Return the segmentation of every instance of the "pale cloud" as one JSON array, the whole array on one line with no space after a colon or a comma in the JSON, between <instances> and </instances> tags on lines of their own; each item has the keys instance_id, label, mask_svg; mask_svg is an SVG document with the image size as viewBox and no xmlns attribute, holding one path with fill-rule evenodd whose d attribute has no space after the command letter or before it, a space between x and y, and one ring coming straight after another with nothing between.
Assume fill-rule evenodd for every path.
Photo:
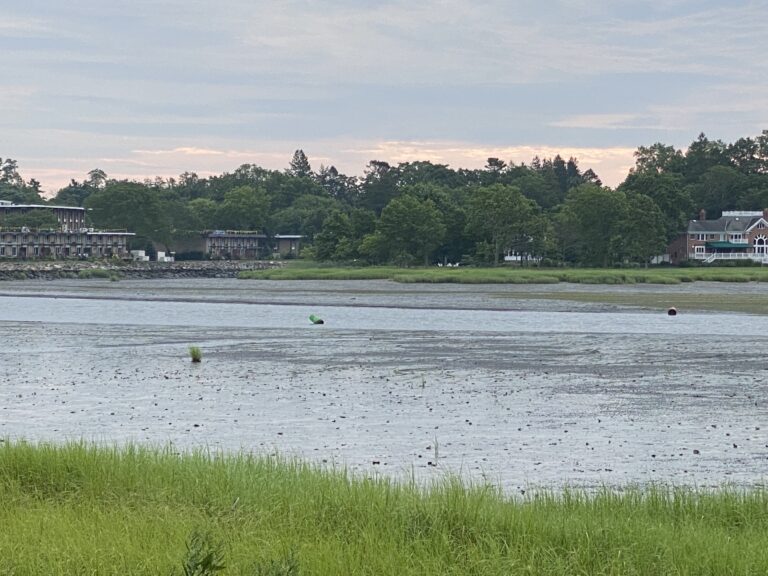
<instances>
[{"instance_id":1,"label":"pale cloud","mask_svg":"<svg viewBox=\"0 0 768 576\"><path fill-rule=\"evenodd\" d=\"M53 28L42 19L18 17L5 13L0 20L0 37L32 36L37 37L52 34Z\"/></svg>"},{"instance_id":2,"label":"pale cloud","mask_svg":"<svg viewBox=\"0 0 768 576\"><path fill-rule=\"evenodd\" d=\"M657 124L648 123L649 117L636 114L585 114L573 116L550 122L549 126L565 128L592 129L626 130L641 127L647 129L666 129L667 127Z\"/></svg>"},{"instance_id":3,"label":"pale cloud","mask_svg":"<svg viewBox=\"0 0 768 576\"><path fill-rule=\"evenodd\" d=\"M190 147L180 147L169 150L135 150L134 153L140 155L170 155L193 156L217 156L226 154L223 151L189 146Z\"/></svg>"},{"instance_id":4,"label":"pale cloud","mask_svg":"<svg viewBox=\"0 0 768 576\"><path fill-rule=\"evenodd\" d=\"M295 148L304 148L313 164L334 164L348 174L360 174L368 160L405 161L424 159L460 167L481 167L489 155L521 163L538 156L573 155L613 186L627 174L635 147L661 141L682 148L702 132L725 141L760 133L768 121L768 34L768 0L665 0L552 0L479 0L382 0L378 2L343 0L193 0L138 0L128 2L29 0L5 6L0 28L5 65L0 98L0 155L19 159L24 176L38 178L51 191L99 166L117 178L169 177L190 170L206 176L231 170L246 162L284 170Z\"/></svg>"}]
</instances>

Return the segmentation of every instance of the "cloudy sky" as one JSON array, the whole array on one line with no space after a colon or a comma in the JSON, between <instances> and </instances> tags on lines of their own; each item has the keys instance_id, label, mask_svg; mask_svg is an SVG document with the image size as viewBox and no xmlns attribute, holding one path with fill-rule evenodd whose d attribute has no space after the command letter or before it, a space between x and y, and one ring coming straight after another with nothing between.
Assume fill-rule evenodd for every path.
<instances>
[{"instance_id":1,"label":"cloudy sky","mask_svg":"<svg viewBox=\"0 0 768 576\"><path fill-rule=\"evenodd\" d=\"M348 174L361 174L369 160L429 160L457 167L481 167L489 155L522 163L533 156L576 155L583 169L592 168L611 186L619 183L633 164L632 151L658 141L684 148L701 132L729 142L743 136L755 136L768 127L768 0L471 0L278 0L0 0L0 49L3 56L0 80L0 157L17 159L24 179L37 178L49 193L99 167L115 178L174 176L189 170L205 176L230 171L245 162L282 170L295 149L303 148L314 167L331 164Z\"/></svg>"}]
</instances>

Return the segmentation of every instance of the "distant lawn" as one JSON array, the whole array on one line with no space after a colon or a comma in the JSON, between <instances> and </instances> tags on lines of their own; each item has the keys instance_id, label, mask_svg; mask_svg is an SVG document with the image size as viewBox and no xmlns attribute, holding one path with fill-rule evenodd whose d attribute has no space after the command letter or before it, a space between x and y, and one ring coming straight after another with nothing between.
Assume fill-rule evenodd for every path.
<instances>
[{"instance_id":1,"label":"distant lawn","mask_svg":"<svg viewBox=\"0 0 768 576\"><path fill-rule=\"evenodd\" d=\"M597 269L568 269L490 268L455 268L341 267L311 267L306 263L296 266L292 265L278 269L245 271L238 274L241 279L301 280L364 280L385 279L403 283L515 284L543 284L562 283L599 284L677 284L683 282L710 281L725 282L755 282L768 281L768 268L749 267L741 268L726 267L718 268Z\"/></svg>"},{"instance_id":2,"label":"distant lawn","mask_svg":"<svg viewBox=\"0 0 768 576\"><path fill-rule=\"evenodd\" d=\"M489 486L470 487L450 477L429 489L378 479L355 479L339 471L321 471L306 464L264 457L187 454L138 447L100 448L79 444L33 445L5 440L0 448L0 574L39 575L90 574L172 575L216 573L211 566L224 565L219 574L276 576L343 575L597 575L768 574L768 493L763 489L701 492L657 486L589 495L575 491L511 498Z\"/></svg>"}]
</instances>

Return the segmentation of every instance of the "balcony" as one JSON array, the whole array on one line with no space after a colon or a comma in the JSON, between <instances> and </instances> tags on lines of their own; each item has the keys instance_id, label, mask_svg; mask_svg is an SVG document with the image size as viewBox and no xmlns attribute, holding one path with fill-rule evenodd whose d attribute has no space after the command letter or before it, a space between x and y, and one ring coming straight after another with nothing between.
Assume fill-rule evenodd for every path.
<instances>
[{"instance_id":1,"label":"balcony","mask_svg":"<svg viewBox=\"0 0 768 576\"><path fill-rule=\"evenodd\" d=\"M696 252L694 253L689 253L688 258L691 260L695 260L702 261L706 263L710 263L717 260L738 261L750 260L766 264L768 264L768 254L764 253L742 252L732 252L728 253L724 252Z\"/></svg>"}]
</instances>

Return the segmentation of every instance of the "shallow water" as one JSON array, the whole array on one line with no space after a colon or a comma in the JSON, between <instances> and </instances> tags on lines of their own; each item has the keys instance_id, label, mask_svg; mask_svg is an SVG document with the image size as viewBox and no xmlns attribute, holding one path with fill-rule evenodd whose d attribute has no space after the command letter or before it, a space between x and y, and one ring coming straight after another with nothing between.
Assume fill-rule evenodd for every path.
<instances>
[{"instance_id":1,"label":"shallow water","mask_svg":"<svg viewBox=\"0 0 768 576\"><path fill-rule=\"evenodd\" d=\"M429 479L450 472L497 483L509 489L667 482L701 486L763 483L768 463L766 404L768 317L731 314L681 314L674 318L656 312L553 301L514 300L515 286L403 286L387 282L259 282L228 280L127 281L115 283L94 280L8 283L0 288L0 317L5 342L0 352L0 436L53 440L84 438L111 443L132 441L299 455L313 461L340 464L360 473ZM756 290L755 285L723 286L699 285L704 291ZM203 348L203 363L191 365L186 348L193 344ZM310 325L307 317L314 312L327 320L323 326ZM654 287L655 292L681 290L680 286Z\"/></svg>"}]
</instances>

